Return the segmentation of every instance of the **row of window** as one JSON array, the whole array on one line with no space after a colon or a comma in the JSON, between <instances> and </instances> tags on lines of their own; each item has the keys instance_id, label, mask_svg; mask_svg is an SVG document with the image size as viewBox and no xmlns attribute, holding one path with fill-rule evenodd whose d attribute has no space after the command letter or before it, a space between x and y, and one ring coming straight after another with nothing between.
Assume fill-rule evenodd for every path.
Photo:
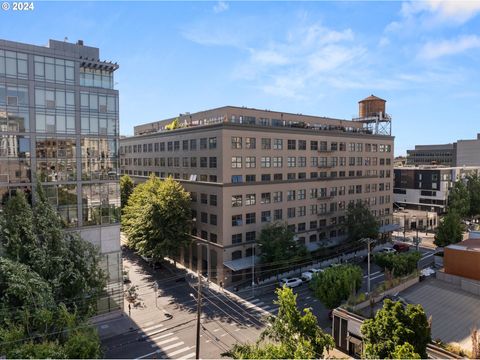
<instances>
[{"instance_id":1,"label":"row of window","mask_svg":"<svg viewBox=\"0 0 480 360\"><path fill-rule=\"evenodd\" d=\"M198 149L217 149L217 137L211 137L209 138L205 138L185 140L181 141L179 140L164 142L129 145L121 146L120 151L121 154L136 153L158 152L171 151L180 151L181 148L183 152L184 151L194 151Z\"/></svg>"},{"instance_id":2,"label":"row of window","mask_svg":"<svg viewBox=\"0 0 480 360\"><path fill-rule=\"evenodd\" d=\"M309 149L315 151L342 151L357 152L391 152L391 145L387 144L353 143L337 142L331 141L333 142L311 140L309 143ZM257 149L257 138L253 137L249 137L231 136L231 149ZM263 150L268 150L272 149L277 150L283 150L284 146L284 140L282 139L260 138L260 148ZM286 139L286 149L291 150L307 150L307 140Z\"/></svg>"},{"instance_id":3,"label":"row of window","mask_svg":"<svg viewBox=\"0 0 480 360\"><path fill-rule=\"evenodd\" d=\"M308 207L308 215L312 215L327 216L338 211L344 211L347 207L345 200L340 202L333 202L329 204L313 204ZM246 213L245 217L241 214L232 215L231 220L232 227L244 226L243 218L245 220L245 225L253 224L257 223L257 216L255 212L250 213ZM281 221L284 220L284 209L274 209L273 212L270 210L262 211L260 214L260 218L261 222ZM303 217L307 216L307 206L299 206L297 207L290 207L286 209L286 219L290 219L298 217ZM345 223L345 216L329 218L328 223L325 219L319 223L321 226L325 226L341 224ZM375 206L377 202L375 197L370 198L353 200L348 202L352 204L359 203L363 203L368 206ZM390 208L379 209L379 216L390 215ZM381 204L388 204L390 201L390 196L380 196ZM377 210L372 210L372 214L377 215Z\"/></svg>"},{"instance_id":4,"label":"row of window","mask_svg":"<svg viewBox=\"0 0 480 360\"><path fill-rule=\"evenodd\" d=\"M347 165L347 158L349 166L364 166L391 165L391 158L363 157L314 157L310 157L310 166L312 167L331 168L339 166L343 167ZM280 157L261 156L259 164L261 168L282 168L284 163L283 160L285 157L286 161L287 167L307 167L307 157L303 156L295 157L290 156L286 157L278 156ZM257 157L253 156L232 156L231 161L231 168L243 168L243 164L245 168L256 168L257 164Z\"/></svg>"},{"instance_id":5,"label":"row of window","mask_svg":"<svg viewBox=\"0 0 480 360\"><path fill-rule=\"evenodd\" d=\"M154 171L156 172L145 170L131 170L121 169L121 174L125 174L134 176L138 176L147 177L153 174L158 177L163 178L171 177L175 179L180 179L192 181L211 182L216 183L218 180L217 175L207 174L196 174L182 173L162 172Z\"/></svg>"},{"instance_id":6,"label":"row of window","mask_svg":"<svg viewBox=\"0 0 480 360\"><path fill-rule=\"evenodd\" d=\"M80 86L92 87L96 87L110 89L114 89L114 83L113 72L105 70L86 68L80 67Z\"/></svg>"},{"instance_id":7,"label":"row of window","mask_svg":"<svg viewBox=\"0 0 480 360\"><path fill-rule=\"evenodd\" d=\"M75 84L75 64L73 61L61 59L55 59L50 57L38 56L34 56L34 62L35 80L40 81L52 82L66 84Z\"/></svg>"},{"instance_id":8,"label":"row of window","mask_svg":"<svg viewBox=\"0 0 480 360\"><path fill-rule=\"evenodd\" d=\"M310 172L310 179L333 179L351 177L368 177L391 178L391 170L367 170L364 172L361 170L351 170L347 172L346 171L316 172ZM231 175L231 183L243 183L245 177L245 182L256 182L257 178L255 174L249 175ZM261 174L260 179L261 182L278 181L282 181L285 179L283 173L278 173L274 174ZM286 173L286 180L302 180L307 179L307 172L301 172L297 173Z\"/></svg>"},{"instance_id":9,"label":"row of window","mask_svg":"<svg viewBox=\"0 0 480 360\"><path fill-rule=\"evenodd\" d=\"M180 167L180 158L176 157L170 157L166 158L126 158L128 159L120 158L121 165L145 166L176 167ZM181 166L185 168L195 168L198 166L201 168L217 168L217 157L183 157Z\"/></svg>"},{"instance_id":10,"label":"row of window","mask_svg":"<svg viewBox=\"0 0 480 360\"><path fill-rule=\"evenodd\" d=\"M27 54L12 51L8 51L0 50L0 76L4 76L8 77L24 79L28 78L28 60Z\"/></svg>"}]
</instances>

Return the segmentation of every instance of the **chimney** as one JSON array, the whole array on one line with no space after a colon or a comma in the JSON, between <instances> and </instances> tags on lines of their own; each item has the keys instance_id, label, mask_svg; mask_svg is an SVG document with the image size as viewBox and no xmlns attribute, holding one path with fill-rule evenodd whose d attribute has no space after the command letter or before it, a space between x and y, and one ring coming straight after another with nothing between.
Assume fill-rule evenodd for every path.
<instances>
[{"instance_id":1,"label":"chimney","mask_svg":"<svg viewBox=\"0 0 480 360\"><path fill-rule=\"evenodd\" d=\"M77 45L81 46L85 45L84 44L83 40L78 40L77 43Z\"/></svg>"}]
</instances>

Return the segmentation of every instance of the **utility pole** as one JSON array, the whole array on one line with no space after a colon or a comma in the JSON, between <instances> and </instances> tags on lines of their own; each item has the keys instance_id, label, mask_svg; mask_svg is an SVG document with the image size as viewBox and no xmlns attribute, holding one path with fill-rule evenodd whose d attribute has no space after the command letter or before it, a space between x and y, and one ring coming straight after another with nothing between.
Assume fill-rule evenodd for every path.
<instances>
[{"instance_id":1,"label":"utility pole","mask_svg":"<svg viewBox=\"0 0 480 360\"><path fill-rule=\"evenodd\" d=\"M255 242L252 246L252 297L256 296L255 295L255 259Z\"/></svg>"},{"instance_id":2,"label":"utility pole","mask_svg":"<svg viewBox=\"0 0 480 360\"><path fill-rule=\"evenodd\" d=\"M403 233L404 241L406 241L406 214L404 214L404 222Z\"/></svg>"},{"instance_id":3,"label":"utility pole","mask_svg":"<svg viewBox=\"0 0 480 360\"><path fill-rule=\"evenodd\" d=\"M201 309L201 298L202 294L201 281L201 274L200 274L197 269L198 280L198 284L197 303L197 319L196 340L196 359L200 359L200 329Z\"/></svg>"},{"instance_id":4,"label":"utility pole","mask_svg":"<svg viewBox=\"0 0 480 360\"><path fill-rule=\"evenodd\" d=\"M370 297L371 287L371 283L370 274L371 270L370 265L370 246L371 242L369 241L372 240L368 238L367 240L368 250L367 254L368 262L368 271L367 269L368 275L368 281L367 290Z\"/></svg>"}]
</instances>

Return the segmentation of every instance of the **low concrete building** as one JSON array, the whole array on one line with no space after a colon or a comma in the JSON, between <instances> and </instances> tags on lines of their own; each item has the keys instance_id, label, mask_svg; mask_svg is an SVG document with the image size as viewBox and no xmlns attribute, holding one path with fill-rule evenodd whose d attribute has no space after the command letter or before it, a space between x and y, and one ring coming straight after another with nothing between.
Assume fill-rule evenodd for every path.
<instances>
[{"instance_id":1,"label":"low concrete building","mask_svg":"<svg viewBox=\"0 0 480 360\"><path fill-rule=\"evenodd\" d=\"M432 231L436 229L438 225L438 215L436 212L428 211L424 211L409 209L402 209L400 210L394 211L393 218L394 223L399 225L400 228L406 231L412 230L425 231Z\"/></svg>"},{"instance_id":2,"label":"low concrete building","mask_svg":"<svg viewBox=\"0 0 480 360\"><path fill-rule=\"evenodd\" d=\"M462 277L474 280L480 280L480 238L471 237L470 238L459 243L447 246L444 250L444 268L445 273Z\"/></svg>"}]
</instances>

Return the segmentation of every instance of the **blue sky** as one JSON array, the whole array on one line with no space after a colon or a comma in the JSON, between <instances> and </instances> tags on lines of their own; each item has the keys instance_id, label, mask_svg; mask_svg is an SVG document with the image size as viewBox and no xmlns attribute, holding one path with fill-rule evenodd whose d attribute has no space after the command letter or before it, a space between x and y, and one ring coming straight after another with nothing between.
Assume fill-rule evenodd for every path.
<instances>
[{"instance_id":1,"label":"blue sky","mask_svg":"<svg viewBox=\"0 0 480 360\"><path fill-rule=\"evenodd\" d=\"M193 112L225 105L234 105L350 119L358 112L358 101L372 93L387 100L387 112L392 114L396 156L417 144L444 143L475 137L480 130L480 1L452 2L426 1L316 2L52 2L37 1L33 12L15 13L11 10L0 12L0 38L41 45L52 39L75 41L82 38L86 45L100 47L102 59L120 63L115 80L120 91L120 112L121 134L132 134L134 125L174 116L187 111Z\"/></svg>"}]
</instances>

